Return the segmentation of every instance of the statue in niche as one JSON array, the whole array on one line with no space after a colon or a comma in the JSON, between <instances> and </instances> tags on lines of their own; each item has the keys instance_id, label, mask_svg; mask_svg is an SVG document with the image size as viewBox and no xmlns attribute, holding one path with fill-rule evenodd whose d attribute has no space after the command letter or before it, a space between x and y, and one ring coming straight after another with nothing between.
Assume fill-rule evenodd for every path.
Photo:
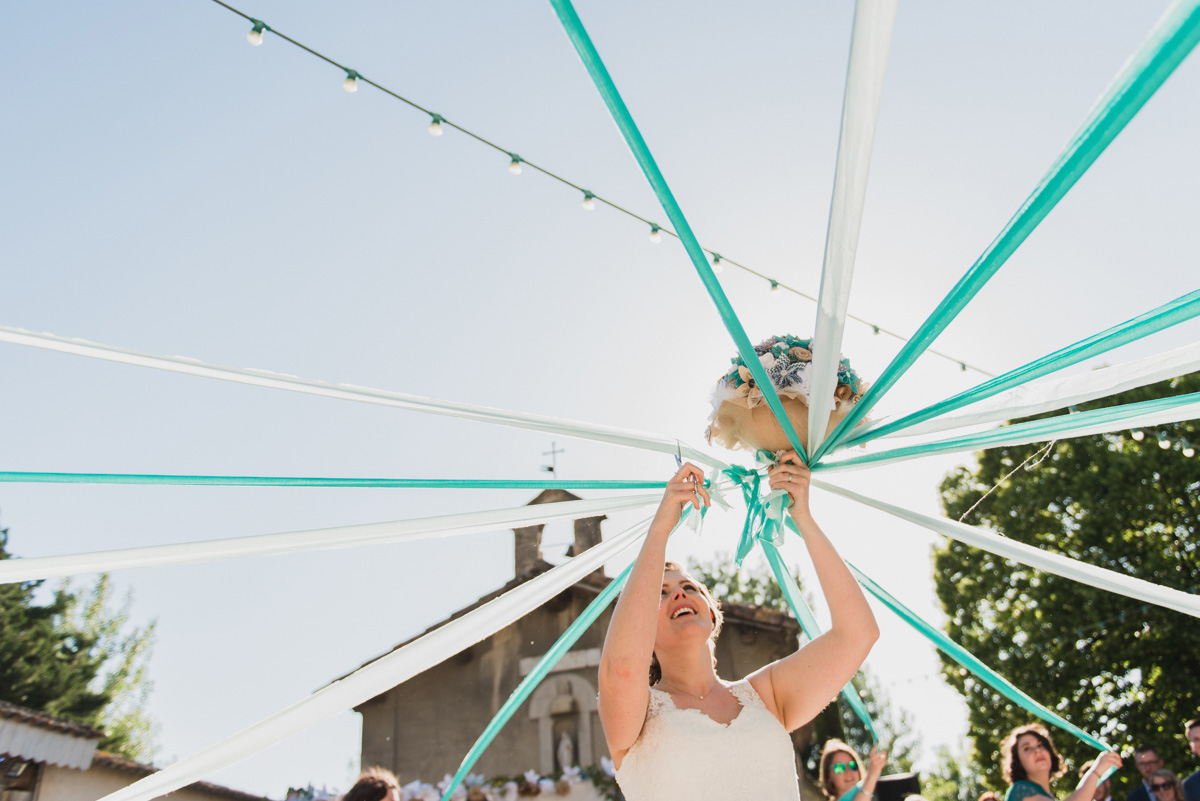
<instances>
[{"instance_id":1,"label":"statue in niche","mask_svg":"<svg viewBox=\"0 0 1200 801\"><path fill-rule=\"evenodd\" d=\"M565 730L560 735L556 753L559 770L565 770L575 765L575 747L571 737Z\"/></svg>"},{"instance_id":2,"label":"statue in niche","mask_svg":"<svg viewBox=\"0 0 1200 801\"><path fill-rule=\"evenodd\" d=\"M552 733L552 742L556 743L555 754L558 770L564 770L575 765L576 753L575 739L578 733L579 717L579 706L568 681L560 679L556 688L558 694L550 704L550 711L553 722Z\"/></svg>"}]
</instances>

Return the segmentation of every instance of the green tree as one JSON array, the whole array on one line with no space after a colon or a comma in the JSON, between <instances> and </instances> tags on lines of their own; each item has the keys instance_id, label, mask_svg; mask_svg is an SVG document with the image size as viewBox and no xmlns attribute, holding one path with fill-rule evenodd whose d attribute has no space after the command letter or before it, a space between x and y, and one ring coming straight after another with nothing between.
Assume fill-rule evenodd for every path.
<instances>
[{"instance_id":1,"label":"green tree","mask_svg":"<svg viewBox=\"0 0 1200 801\"><path fill-rule=\"evenodd\" d=\"M934 550L936 592L948 616L948 635L1045 705L1123 751L1140 744L1154 745L1171 765L1182 759L1181 725L1200 705L1200 626L1194 618L1022 566L954 541ZM1037 445L993 449L979 454L976 470L958 469L942 483L943 504L948 517L995 530L1012 539L1147 581L1195 593L1200 572L1200 468L1179 443L1200 441L1200 425L1193 420L1142 432L1118 432ZM944 661L944 675L967 698L975 761L987 767L987 785L1001 790L998 746L1007 731L1031 718L955 665ZM1082 405L1093 408L1200 391L1200 373ZM1095 754L1092 748L1060 732L1054 739L1074 770ZM1116 776L1115 796L1130 790L1137 777L1127 769Z\"/></svg>"},{"instance_id":2,"label":"green tree","mask_svg":"<svg viewBox=\"0 0 1200 801\"><path fill-rule=\"evenodd\" d=\"M145 710L152 684L147 675L147 665L153 645L155 622L139 628L128 624L132 597L128 594L119 608L111 608L111 583L108 574L101 574L94 585L81 596L73 594L63 619L70 629L83 632L87 641L92 643L91 651L102 667L98 678L102 693L110 698L101 713L101 727L107 735L99 747L137 760L149 761L155 752L154 727Z\"/></svg>"},{"instance_id":3,"label":"green tree","mask_svg":"<svg viewBox=\"0 0 1200 801\"><path fill-rule=\"evenodd\" d=\"M107 733L99 747L135 759L148 760L153 753L152 728L144 708L150 685L146 677L146 665L153 642L153 624L140 628L128 626L128 598L122 610L109 609L111 588L106 574L80 596L66 582L55 589L49 603L39 604L35 596L42 581L0 585L0 700L89 725ZM0 560L10 558L7 529L0 529Z\"/></svg>"},{"instance_id":4,"label":"green tree","mask_svg":"<svg viewBox=\"0 0 1200 801\"><path fill-rule=\"evenodd\" d=\"M769 566L761 558L753 564L748 560L739 570L731 555L718 554L712 562L689 561L688 569L698 579L705 583L716 598L723 602L770 607L790 613L790 608ZM907 712L892 705L887 695L864 669L851 680L889 753L889 772L910 770L919 745ZM815 776L817 772L821 747L826 740L835 737L849 743L865 758L873 742L864 723L840 700L829 705L814 721L813 737L804 756L807 768ZM812 607L812 596L803 589L798 573L794 575L803 595Z\"/></svg>"},{"instance_id":5,"label":"green tree","mask_svg":"<svg viewBox=\"0 0 1200 801\"><path fill-rule=\"evenodd\" d=\"M976 801L986 789L978 766L969 760L958 759L949 749L943 746L938 751L936 768L925 777L922 783L922 795L929 801Z\"/></svg>"}]
</instances>

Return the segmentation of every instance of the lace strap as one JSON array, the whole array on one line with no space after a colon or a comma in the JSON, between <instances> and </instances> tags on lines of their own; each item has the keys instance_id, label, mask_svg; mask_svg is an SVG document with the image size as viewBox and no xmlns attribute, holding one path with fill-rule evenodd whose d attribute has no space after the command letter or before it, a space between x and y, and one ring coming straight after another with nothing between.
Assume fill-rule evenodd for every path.
<instances>
[{"instance_id":1,"label":"lace strap","mask_svg":"<svg viewBox=\"0 0 1200 801\"><path fill-rule=\"evenodd\" d=\"M648 709L648 715L655 715L661 713L663 709L673 705L672 699L668 693L651 686L650 691Z\"/></svg>"},{"instance_id":2,"label":"lace strap","mask_svg":"<svg viewBox=\"0 0 1200 801\"><path fill-rule=\"evenodd\" d=\"M765 704L748 680L744 679L733 684L729 685L729 690L739 701L743 707L754 707L766 710Z\"/></svg>"}]
</instances>

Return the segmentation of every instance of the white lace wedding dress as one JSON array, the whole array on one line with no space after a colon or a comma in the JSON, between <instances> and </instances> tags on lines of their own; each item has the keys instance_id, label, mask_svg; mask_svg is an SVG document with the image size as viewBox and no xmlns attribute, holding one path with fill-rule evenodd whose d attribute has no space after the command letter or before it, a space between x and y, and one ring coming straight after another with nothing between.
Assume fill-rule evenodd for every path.
<instances>
[{"instance_id":1,"label":"white lace wedding dress","mask_svg":"<svg viewBox=\"0 0 1200 801\"><path fill-rule=\"evenodd\" d=\"M616 777L627 801L663 801L677 797L689 801L796 801L800 799L793 746L784 726L769 712L752 686L745 679L728 686L741 705L739 715L726 725L716 722L698 709L679 710L668 693L651 687L648 714L641 735L626 754Z\"/></svg>"}]
</instances>

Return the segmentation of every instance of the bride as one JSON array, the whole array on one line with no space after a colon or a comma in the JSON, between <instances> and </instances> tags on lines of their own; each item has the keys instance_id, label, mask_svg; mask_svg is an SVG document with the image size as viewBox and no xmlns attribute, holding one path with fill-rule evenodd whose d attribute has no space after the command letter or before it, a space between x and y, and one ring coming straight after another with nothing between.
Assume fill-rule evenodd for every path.
<instances>
[{"instance_id":1,"label":"bride","mask_svg":"<svg viewBox=\"0 0 1200 801\"><path fill-rule=\"evenodd\" d=\"M757 801L797 801L799 794L794 753L788 733L810 721L855 674L878 637L876 621L857 583L809 511L809 472L794 452L787 452L769 474L771 488L786 490L792 502L791 515L804 539L833 619L830 629L789 656L765 666L740 682L726 683L716 675L713 651L722 612L705 586L673 563L665 563L666 542L686 505L709 505L702 469L685 464L671 480L610 622L599 669L599 713L620 786L628 801L651 801L674 796L697 801L753 798Z\"/></svg>"}]
</instances>

